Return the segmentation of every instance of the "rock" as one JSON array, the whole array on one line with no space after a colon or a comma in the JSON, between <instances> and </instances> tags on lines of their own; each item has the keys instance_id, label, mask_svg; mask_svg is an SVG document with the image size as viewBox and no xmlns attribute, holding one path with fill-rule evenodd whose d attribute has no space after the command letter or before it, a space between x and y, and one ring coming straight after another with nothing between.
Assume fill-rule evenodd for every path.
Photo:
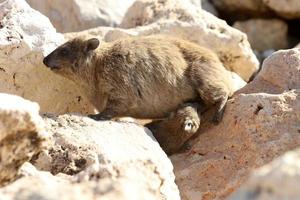
<instances>
[{"instance_id":1,"label":"rock","mask_svg":"<svg viewBox=\"0 0 300 200\"><path fill-rule=\"evenodd\" d=\"M181 154L173 155L171 159L174 166L176 181L181 193L182 200L215 199L223 199L229 195L247 179L252 169L265 165L280 155L289 150L299 147L300 143L299 133L300 105L300 49L292 49L278 51L264 61L261 71L254 80L244 88L237 92L235 96L228 102L222 122L217 126L215 126L205 123L206 116L201 117L201 125L198 136L189 142L190 150Z\"/></svg>"},{"instance_id":2,"label":"rock","mask_svg":"<svg viewBox=\"0 0 300 200\"><path fill-rule=\"evenodd\" d=\"M276 200L285 199L294 200L299 199L300 193L299 194L300 182L300 149L296 149L298 150L291 151L285 154L274 161L254 171L249 179L230 199L233 200L248 200L252 199L261 200Z\"/></svg>"},{"instance_id":3,"label":"rock","mask_svg":"<svg viewBox=\"0 0 300 200\"><path fill-rule=\"evenodd\" d=\"M289 19L299 19L300 17L300 8L299 1L297 0L288 0L290 1L282 0L263 0L263 3L268 7L274 12L278 15L284 18Z\"/></svg>"},{"instance_id":4,"label":"rock","mask_svg":"<svg viewBox=\"0 0 300 200\"><path fill-rule=\"evenodd\" d=\"M42 152L31 161L38 169L49 171L53 174L64 173L70 175L78 174L79 181L86 180L108 178L113 179L130 178L129 184L133 183L135 188L127 187L133 190L138 189L153 191L155 195L160 194L166 199L174 200L179 199L179 192L174 180L173 168L171 162L148 130L141 126L132 123L105 121L95 121L86 117L82 117L73 115L63 115L58 117L54 116L49 118L45 117L46 126L46 130L51 134L53 142Z\"/></svg>"},{"instance_id":5,"label":"rock","mask_svg":"<svg viewBox=\"0 0 300 200\"><path fill-rule=\"evenodd\" d=\"M84 96L82 96L75 85L69 81L55 74L46 68L42 62L43 57L50 52L60 44L64 42L63 36L57 33L47 18L36 11L30 8L28 4L23 0L8 0L0 3L0 19L1 23L0 36L0 91L7 93L15 94L39 103L42 112L53 112L58 113L73 112L92 113L93 109Z\"/></svg>"},{"instance_id":6,"label":"rock","mask_svg":"<svg viewBox=\"0 0 300 200\"><path fill-rule=\"evenodd\" d=\"M300 6L298 0L288 0L290 1L282 0L246 0L242 1L236 0L212 0L212 2L219 12L228 16L231 20L233 19L240 18L245 19L245 16L256 17L274 16L274 13L279 16L286 19L300 19Z\"/></svg>"},{"instance_id":7,"label":"rock","mask_svg":"<svg viewBox=\"0 0 300 200\"><path fill-rule=\"evenodd\" d=\"M300 49L295 48L288 50L281 50L274 53L265 60L261 70L253 82L250 83L244 88L237 92L239 93L259 93L261 92L277 94L294 89L300 89Z\"/></svg>"},{"instance_id":8,"label":"rock","mask_svg":"<svg viewBox=\"0 0 300 200\"><path fill-rule=\"evenodd\" d=\"M215 199L223 199L233 192L240 184L244 182L252 169L267 163L284 152L300 145L299 130L300 106L300 90L294 90L280 94L274 95L261 93L257 94L243 94L237 95L234 99L229 101L226 110L222 123L217 127L202 128L201 133L195 140L191 142L192 149L185 153L171 156L171 158L174 166L177 184L181 193L182 200Z\"/></svg>"},{"instance_id":9,"label":"rock","mask_svg":"<svg viewBox=\"0 0 300 200\"><path fill-rule=\"evenodd\" d=\"M22 98L17 96L0 93L0 161L0 185L2 186L12 181L16 178L18 170L22 164L30 159L32 155L38 152L42 149L43 145L46 135L44 131L43 122L39 114L39 106L35 103L25 100Z\"/></svg>"},{"instance_id":10,"label":"rock","mask_svg":"<svg viewBox=\"0 0 300 200\"><path fill-rule=\"evenodd\" d=\"M77 33L66 34L66 38L69 38L82 35L92 37L97 37L107 42L126 37L142 35L165 34L183 38L199 44L216 52L226 67L240 76L243 80L248 81L251 76L258 68L259 64L257 59L253 53L247 40L246 35L235 29L227 25L225 21L220 20L214 16L193 6L187 2L183 2L178 0L174 1L166 0L163 5L147 0L137 0L129 10L123 19L122 26L127 28L142 25L144 26L128 29L101 27ZM152 17L153 17L159 21L154 22ZM152 24L144 25L144 22L147 24L153 22ZM155 16L151 15L156 12Z\"/></svg>"},{"instance_id":11,"label":"rock","mask_svg":"<svg viewBox=\"0 0 300 200\"><path fill-rule=\"evenodd\" d=\"M214 5L219 11L232 17L236 17L237 16L232 16L233 13L242 15L243 16L262 16L269 15L270 10L269 12L268 6L264 5L263 0L242 0L244 1L236 0L211 0Z\"/></svg>"},{"instance_id":12,"label":"rock","mask_svg":"<svg viewBox=\"0 0 300 200\"><path fill-rule=\"evenodd\" d=\"M95 1L75 0L63 1L57 0L26 0L33 8L38 10L48 17L58 31L63 32L81 31L90 28L101 26L115 26L119 24L128 8L135 0L93 0Z\"/></svg>"},{"instance_id":13,"label":"rock","mask_svg":"<svg viewBox=\"0 0 300 200\"><path fill-rule=\"evenodd\" d=\"M107 200L155 200L160 198L159 194L152 190L152 188L139 182L137 182L134 176L130 176L126 177L121 175L114 177L101 177L105 171L104 169L100 170L99 173L94 175L100 176L95 180L86 181L86 180L81 181L76 177L72 177L64 175L54 176L50 173L36 170L31 164L27 163L22 166L22 173L23 177L11 184L0 189L0 199L11 200L19 200L17 199L28 200L36 199L43 200L55 199L66 200L80 200L84 199Z\"/></svg>"},{"instance_id":14,"label":"rock","mask_svg":"<svg viewBox=\"0 0 300 200\"><path fill-rule=\"evenodd\" d=\"M252 48L256 50L261 52L266 50L269 49L275 49L275 50L287 48L288 46L288 28L287 24L283 21L278 19L249 19L251 20L243 21L239 21L234 23L233 27L247 34L249 42L250 42Z\"/></svg>"},{"instance_id":15,"label":"rock","mask_svg":"<svg viewBox=\"0 0 300 200\"><path fill-rule=\"evenodd\" d=\"M178 20L186 22L195 22L198 15L202 16L201 15L202 9L198 6L196 6L188 1L184 2L180 0L136 0L133 4L128 10L125 15L120 26L120 27L125 28L134 28L134 27L147 25L160 20L165 20L167 19L172 20Z\"/></svg>"}]
</instances>

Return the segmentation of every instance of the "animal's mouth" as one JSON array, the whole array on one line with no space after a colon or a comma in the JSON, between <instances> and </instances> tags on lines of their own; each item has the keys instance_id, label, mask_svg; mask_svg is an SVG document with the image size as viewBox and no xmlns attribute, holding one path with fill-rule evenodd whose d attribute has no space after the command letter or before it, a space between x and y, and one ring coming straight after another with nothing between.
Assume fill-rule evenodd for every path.
<instances>
[{"instance_id":1,"label":"animal's mouth","mask_svg":"<svg viewBox=\"0 0 300 200\"><path fill-rule=\"evenodd\" d=\"M51 70L53 71L57 71L61 69L61 67L59 66L57 62L53 61L50 59L48 58L50 57L45 57L47 58L44 58L43 62L45 65L46 66Z\"/></svg>"},{"instance_id":2,"label":"animal's mouth","mask_svg":"<svg viewBox=\"0 0 300 200\"><path fill-rule=\"evenodd\" d=\"M61 67L55 66L51 66L53 67L49 67L51 71L58 71L62 68Z\"/></svg>"}]
</instances>

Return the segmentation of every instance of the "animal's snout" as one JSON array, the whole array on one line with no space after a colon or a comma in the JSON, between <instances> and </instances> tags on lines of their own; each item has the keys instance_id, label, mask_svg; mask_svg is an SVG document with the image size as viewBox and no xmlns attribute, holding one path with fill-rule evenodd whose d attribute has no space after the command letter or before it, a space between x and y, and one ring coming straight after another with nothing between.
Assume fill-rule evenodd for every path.
<instances>
[{"instance_id":1,"label":"animal's snout","mask_svg":"<svg viewBox=\"0 0 300 200\"><path fill-rule=\"evenodd\" d=\"M50 67L49 64L49 57L48 56L44 58L43 61L44 65L48 67Z\"/></svg>"},{"instance_id":2,"label":"animal's snout","mask_svg":"<svg viewBox=\"0 0 300 200\"><path fill-rule=\"evenodd\" d=\"M52 60L51 59L49 56L46 56L43 60L44 65L51 69L58 69L59 67L57 63L58 62L55 62Z\"/></svg>"}]
</instances>

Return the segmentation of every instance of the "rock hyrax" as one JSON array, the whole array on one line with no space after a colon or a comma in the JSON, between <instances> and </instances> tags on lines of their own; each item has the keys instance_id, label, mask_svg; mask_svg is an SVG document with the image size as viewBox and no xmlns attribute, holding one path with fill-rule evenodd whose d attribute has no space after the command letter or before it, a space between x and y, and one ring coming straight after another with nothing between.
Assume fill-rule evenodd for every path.
<instances>
[{"instance_id":1,"label":"rock hyrax","mask_svg":"<svg viewBox=\"0 0 300 200\"><path fill-rule=\"evenodd\" d=\"M192 104L188 103L181 106L175 111L171 112L171 113L167 119L158 120L147 124L145 126L150 129L156 139L159 143L163 150L169 155L170 155L178 151L188 139L192 137L197 131L200 125L200 119L201 111L204 107L197 103Z\"/></svg>"},{"instance_id":2,"label":"rock hyrax","mask_svg":"<svg viewBox=\"0 0 300 200\"><path fill-rule=\"evenodd\" d=\"M176 38L156 35L156 36L137 37L122 39L109 43L100 44L99 40L95 38L86 40L82 38L76 38L67 42L56 49L43 60L44 64L54 72L63 76L75 82L79 88L81 88L93 105L97 108L100 114L90 116L95 119L109 119L115 117L128 116L136 118L164 118L171 112L175 110L184 102L196 101L200 96L207 106L214 105L216 109L213 120L218 123L221 120L228 97L232 95L232 86L230 74L224 67L214 52L191 42Z\"/></svg>"}]
</instances>

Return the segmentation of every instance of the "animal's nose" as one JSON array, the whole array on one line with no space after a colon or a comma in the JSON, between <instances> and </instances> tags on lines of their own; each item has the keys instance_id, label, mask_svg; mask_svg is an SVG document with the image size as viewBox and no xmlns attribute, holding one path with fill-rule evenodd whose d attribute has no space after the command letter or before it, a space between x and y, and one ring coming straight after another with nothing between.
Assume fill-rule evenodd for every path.
<instances>
[{"instance_id":1,"label":"animal's nose","mask_svg":"<svg viewBox=\"0 0 300 200\"><path fill-rule=\"evenodd\" d=\"M49 58L47 57L46 56L43 60L44 65L48 67L50 67L49 64Z\"/></svg>"}]
</instances>

